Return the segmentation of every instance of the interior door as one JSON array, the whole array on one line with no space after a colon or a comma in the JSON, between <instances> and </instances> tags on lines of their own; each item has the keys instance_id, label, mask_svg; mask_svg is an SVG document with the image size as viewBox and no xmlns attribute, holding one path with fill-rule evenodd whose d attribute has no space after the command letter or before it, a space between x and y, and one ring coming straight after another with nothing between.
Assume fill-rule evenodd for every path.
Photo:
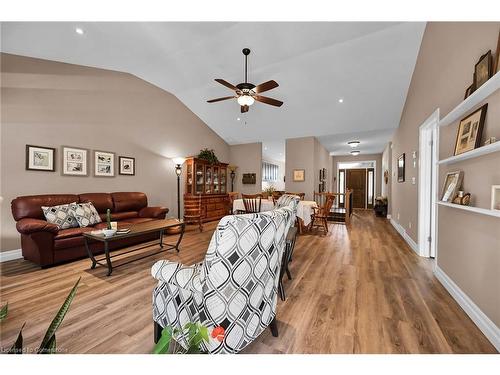
<instances>
[{"instance_id":1,"label":"interior door","mask_svg":"<svg viewBox=\"0 0 500 375\"><path fill-rule=\"evenodd\" d=\"M365 208L366 198L366 169L346 169L346 186L348 189L352 189L353 208Z\"/></svg>"}]
</instances>

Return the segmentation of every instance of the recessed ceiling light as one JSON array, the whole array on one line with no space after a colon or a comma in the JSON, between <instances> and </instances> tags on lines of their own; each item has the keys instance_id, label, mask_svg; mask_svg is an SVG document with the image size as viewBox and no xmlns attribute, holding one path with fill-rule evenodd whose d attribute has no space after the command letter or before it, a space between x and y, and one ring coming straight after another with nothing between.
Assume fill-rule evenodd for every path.
<instances>
[{"instance_id":1,"label":"recessed ceiling light","mask_svg":"<svg viewBox=\"0 0 500 375\"><path fill-rule=\"evenodd\" d=\"M83 29L78 27L76 29L75 27L75 32L80 35L83 35L84 33Z\"/></svg>"},{"instance_id":2,"label":"recessed ceiling light","mask_svg":"<svg viewBox=\"0 0 500 375\"><path fill-rule=\"evenodd\" d=\"M351 148L355 148L361 143L358 141L351 141L347 143Z\"/></svg>"},{"instance_id":3,"label":"recessed ceiling light","mask_svg":"<svg viewBox=\"0 0 500 375\"><path fill-rule=\"evenodd\" d=\"M358 150L354 150L350 152L353 156L356 156L360 154L360 151Z\"/></svg>"},{"instance_id":4,"label":"recessed ceiling light","mask_svg":"<svg viewBox=\"0 0 500 375\"><path fill-rule=\"evenodd\" d=\"M237 119L237 121L240 121L241 120L239 116Z\"/></svg>"},{"instance_id":5,"label":"recessed ceiling light","mask_svg":"<svg viewBox=\"0 0 500 375\"><path fill-rule=\"evenodd\" d=\"M343 98L342 98L338 99L339 104L340 103L343 103L344 102Z\"/></svg>"},{"instance_id":6,"label":"recessed ceiling light","mask_svg":"<svg viewBox=\"0 0 500 375\"><path fill-rule=\"evenodd\" d=\"M264 147L264 150L267 150L267 147Z\"/></svg>"}]
</instances>

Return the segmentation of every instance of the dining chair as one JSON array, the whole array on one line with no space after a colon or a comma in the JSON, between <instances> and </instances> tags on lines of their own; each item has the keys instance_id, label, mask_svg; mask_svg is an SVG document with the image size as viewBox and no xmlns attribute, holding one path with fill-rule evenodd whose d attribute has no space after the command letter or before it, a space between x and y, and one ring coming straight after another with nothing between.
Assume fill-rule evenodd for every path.
<instances>
[{"instance_id":1,"label":"dining chair","mask_svg":"<svg viewBox=\"0 0 500 375\"><path fill-rule=\"evenodd\" d=\"M239 192L230 192L228 193L229 197L229 214L233 214L233 208L234 202L239 196Z\"/></svg>"},{"instance_id":2,"label":"dining chair","mask_svg":"<svg viewBox=\"0 0 500 375\"><path fill-rule=\"evenodd\" d=\"M335 195L331 193L324 193L324 197L325 196L323 205L315 209L310 226L310 230L314 227L319 227L324 229L325 233L328 233L328 218L335 199Z\"/></svg>"},{"instance_id":3,"label":"dining chair","mask_svg":"<svg viewBox=\"0 0 500 375\"><path fill-rule=\"evenodd\" d=\"M202 209L202 195L198 194L196 198L187 200L184 201L184 223L189 224L193 223L198 224L198 226L201 233L203 231L202 218L203 214Z\"/></svg>"},{"instance_id":4,"label":"dining chair","mask_svg":"<svg viewBox=\"0 0 500 375\"><path fill-rule=\"evenodd\" d=\"M305 197L305 193L301 192L287 192L284 194L290 195L294 195L299 196L300 200L302 200L303 201Z\"/></svg>"},{"instance_id":5,"label":"dining chair","mask_svg":"<svg viewBox=\"0 0 500 375\"><path fill-rule=\"evenodd\" d=\"M245 213L259 213L261 210L261 203L262 195L260 194L242 194L243 201L245 209Z\"/></svg>"}]
</instances>

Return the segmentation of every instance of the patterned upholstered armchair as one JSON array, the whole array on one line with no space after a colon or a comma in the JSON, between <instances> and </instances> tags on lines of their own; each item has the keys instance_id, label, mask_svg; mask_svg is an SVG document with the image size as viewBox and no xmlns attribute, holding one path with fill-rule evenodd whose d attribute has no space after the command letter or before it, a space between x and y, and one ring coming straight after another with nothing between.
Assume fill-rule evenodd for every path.
<instances>
[{"instance_id":1,"label":"patterned upholstered armchair","mask_svg":"<svg viewBox=\"0 0 500 375\"><path fill-rule=\"evenodd\" d=\"M152 268L152 275L159 281L153 292L153 319L155 323L155 341L157 341L162 328L168 325L180 328L188 322L198 322L209 328L221 326L226 330L223 342L211 341L204 349L211 353L237 353L259 336L268 326L275 322L278 286L281 262L284 252L286 235L295 215L298 199L294 199L285 207L262 213L227 216L221 219L213 235L204 262L188 266L164 260L156 262ZM181 345L186 346L185 337L179 339ZM274 323L273 336L278 334Z\"/></svg>"}]
</instances>

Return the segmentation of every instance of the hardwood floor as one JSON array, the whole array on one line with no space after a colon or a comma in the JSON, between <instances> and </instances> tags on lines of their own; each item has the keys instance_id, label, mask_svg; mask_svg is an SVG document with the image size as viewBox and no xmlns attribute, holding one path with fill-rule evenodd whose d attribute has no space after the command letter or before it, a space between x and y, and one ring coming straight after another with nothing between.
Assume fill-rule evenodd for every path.
<instances>
[{"instance_id":1,"label":"hardwood floor","mask_svg":"<svg viewBox=\"0 0 500 375\"><path fill-rule=\"evenodd\" d=\"M307 234L299 236L290 268L294 279L284 281L288 300L278 303L278 321L279 337L274 338L268 329L253 343L245 349L245 353L497 353L493 347L432 274L432 261L416 256L386 219L375 218L371 211L356 211L349 230L342 224L330 224L329 235ZM74 353L149 353L152 349L153 330L151 304L151 295L155 282L150 273L150 267L158 259L165 258L190 264L202 260L216 223L206 223L203 234L191 225L182 243L179 255L171 252L140 260L116 269L111 277L106 277L106 269L102 267L91 270L87 259L43 270L24 260L1 263L0 295L2 305L9 301L9 316L1 325L0 348L7 348L12 345L23 322L27 322L24 331L25 347L36 347L63 300L78 277L82 277L79 289L70 310L57 334L58 347L61 352ZM176 236L169 238L172 243Z\"/></svg>"}]
</instances>

